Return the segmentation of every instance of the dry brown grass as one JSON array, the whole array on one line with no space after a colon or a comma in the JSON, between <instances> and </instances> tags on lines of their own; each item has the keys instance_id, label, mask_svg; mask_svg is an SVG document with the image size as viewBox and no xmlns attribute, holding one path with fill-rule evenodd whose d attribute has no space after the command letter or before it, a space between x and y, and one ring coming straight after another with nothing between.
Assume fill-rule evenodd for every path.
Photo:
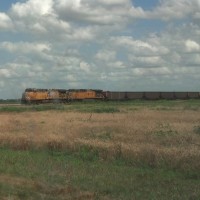
<instances>
[{"instance_id":1,"label":"dry brown grass","mask_svg":"<svg viewBox=\"0 0 200 200\"><path fill-rule=\"evenodd\" d=\"M62 150L67 149L73 151L78 151L83 145L98 150L101 159L109 159L122 157L135 162L141 162L155 167L163 163L167 164L174 168L200 168L200 134L194 133L194 127L200 125L200 113L196 111L185 110L179 111L160 111L144 109L128 113L104 114L75 113L51 111L39 112L29 112L10 114L12 113L0 113L0 146L7 145L14 149L19 149L24 150L33 148L34 149L47 148L51 150Z\"/></svg>"},{"instance_id":2,"label":"dry brown grass","mask_svg":"<svg viewBox=\"0 0 200 200\"><path fill-rule=\"evenodd\" d=\"M91 200L95 199L95 194L92 192L85 191L81 191L69 185L67 186L56 186L52 187L38 181L29 180L21 177L20 178L18 177L7 175L0 175L0 184L3 184L10 185L16 188L21 188L32 191L39 192L42 194L43 198L48 199L50 195L51 196L53 195L60 199L67 199L72 200L70 199L85 200ZM17 199L15 200L21 199L16 195L12 194L14 195L9 195L9 197L6 196L1 198L2 199L8 200L9 199Z\"/></svg>"}]
</instances>

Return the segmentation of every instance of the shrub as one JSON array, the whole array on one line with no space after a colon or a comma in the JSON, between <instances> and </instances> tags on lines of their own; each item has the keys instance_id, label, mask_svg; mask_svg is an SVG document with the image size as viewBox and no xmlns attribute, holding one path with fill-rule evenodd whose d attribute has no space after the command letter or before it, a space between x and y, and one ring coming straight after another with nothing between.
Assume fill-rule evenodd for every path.
<instances>
[{"instance_id":1,"label":"shrub","mask_svg":"<svg viewBox=\"0 0 200 200\"><path fill-rule=\"evenodd\" d=\"M200 135L200 125L196 126L195 125L193 129L194 133L195 133L199 135Z\"/></svg>"}]
</instances>

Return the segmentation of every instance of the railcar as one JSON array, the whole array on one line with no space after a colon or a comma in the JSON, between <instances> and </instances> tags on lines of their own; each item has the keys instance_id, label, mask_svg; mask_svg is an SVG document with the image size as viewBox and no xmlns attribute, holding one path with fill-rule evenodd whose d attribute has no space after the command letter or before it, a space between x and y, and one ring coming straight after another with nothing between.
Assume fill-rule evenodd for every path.
<instances>
[{"instance_id":1,"label":"railcar","mask_svg":"<svg viewBox=\"0 0 200 200\"><path fill-rule=\"evenodd\" d=\"M176 100L181 99L179 100L194 99L200 99L200 92L159 92L155 91L151 92L150 91L142 92L124 92L110 91L106 91L105 94L107 100L139 100L160 100L164 99L169 100Z\"/></svg>"},{"instance_id":2,"label":"railcar","mask_svg":"<svg viewBox=\"0 0 200 200\"><path fill-rule=\"evenodd\" d=\"M91 100L101 100L105 99L105 96L102 90L96 90L88 89L90 90L84 89L71 89L67 91L67 97L68 101L74 101Z\"/></svg>"},{"instance_id":3,"label":"railcar","mask_svg":"<svg viewBox=\"0 0 200 200\"><path fill-rule=\"evenodd\" d=\"M198 92L188 92L188 98L191 99L196 99L200 98L200 93Z\"/></svg>"},{"instance_id":4,"label":"railcar","mask_svg":"<svg viewBox=\"0 0 200 200\"><path fill-rule=\"evenodd\" d=\"M26 89L24 93L23 92L21 102L25 104L28 103L28 104L31 103L43 103L48 101L49 99L49 95L48 90L44 89L33 89L29 88L27 89Z\"/></svg>"},{"instance_id":5,"label":"railcar","mask_svg":"<svg viewBox=\"0 0 200 200\"><path fill-rule=\"evenodd\" d=\"M60 103L74 101L93 100L101 100L105 99L105 96L102 90L81 89L75 90L77 89L64 90L66 89L39 89L29 88L25 90L23 94L22 93L21 103L26 104L30 104L49 103Z\"/></svg>"}]
</instances>

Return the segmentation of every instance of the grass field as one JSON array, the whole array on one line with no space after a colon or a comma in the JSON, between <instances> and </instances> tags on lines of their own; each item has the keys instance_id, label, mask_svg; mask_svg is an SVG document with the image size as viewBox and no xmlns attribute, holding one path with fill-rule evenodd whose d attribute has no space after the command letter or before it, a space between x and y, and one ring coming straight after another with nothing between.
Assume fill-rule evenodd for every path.
<instances>
[{"instance_id":1,"label":"grass field","mask_svg":"<svg viewBox=\"0 0 200 200\"><path fill-rule=\"evenodd\" d=\"M118 102L87 102L64 105L59 104L26 106L0 106L0 199L127 199L200 199L200 104L200 100L176 101L165 101L140 101Z\"/></svg>"}]
</instances>

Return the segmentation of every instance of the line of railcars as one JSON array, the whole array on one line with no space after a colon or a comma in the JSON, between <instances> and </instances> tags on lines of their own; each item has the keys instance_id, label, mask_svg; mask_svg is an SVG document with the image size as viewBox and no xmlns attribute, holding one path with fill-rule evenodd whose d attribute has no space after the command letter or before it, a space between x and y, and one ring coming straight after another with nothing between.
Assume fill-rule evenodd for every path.
<instances>
[{"instance_id":1,"label":"line of railcars","mask_svg":"<svg viewBox=\"0 0 200 200\"><path fill-rule=\"evenodd\" d=\"M22 97L21 102L25 104L42 103L61 103L59 102L65 103L73 101L94 100L157 100L164 99L168 100L185 99L200 99L200 92L145 92L130 92L108 91L99 90L85 89L68 89L70 90L62 89L39 89L27 88L22 95Z\"/></svg>"},{"instance_id":2,"label":"line of railcars","mask_svg":"<svg viewBox=\"0 0 200 200\"><path fill-rule=\"evenodd\" d=\"M190 99L200 99L200 92L149 92L113 92L107 91L109 92L105 92L106 94L107 99L112 100L135 100L139 99L144 100L159 100L163 99L170 100L183 99L181 100Z\"/></svg>"}]
</instances>

